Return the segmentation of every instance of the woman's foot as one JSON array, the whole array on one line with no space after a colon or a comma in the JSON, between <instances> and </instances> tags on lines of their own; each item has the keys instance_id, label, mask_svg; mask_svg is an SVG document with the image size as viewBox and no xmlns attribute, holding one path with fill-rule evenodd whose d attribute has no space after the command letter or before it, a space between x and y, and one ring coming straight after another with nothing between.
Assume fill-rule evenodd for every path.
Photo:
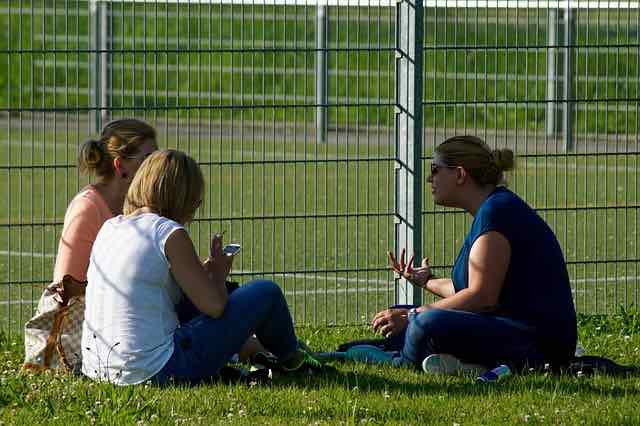
<instances>
[{"instance_id":1,"label":"woman's foot","mask_svg":"<svg viewBox=\"0 0 640 426\"><path fill-rule=\"evenodd\" d=\"M266 352L256 352L251 358L251 363L255 365L260 365L273 370L290 373L291 372L309 372L313 373L325 371L326 367L324 363L316 358L306 344L299 340L297 350L290 356L285 359L280 360L271 354Z\"/></svg>"},{"instance_id":2,"label":"woman's foot","mask_svg":"<svg viewBox=\"0 0 640 426\"><path fill-rule=\"evenodd\" d=\"M250 336L244 344L241 349L239 353L239 360L242 362L251 362L253 356L258 353L262 352L269 353L268 351L255 336Z\"/></svg>"},{"instance_id":3,"label":"woman's foot","mask_svg":"<svg viewBox=\"0 0 640 426\"><path fill-rule=\"evenodd\" d=\"M483 365L467 363L463 362L453 355L447 354L431 354L424 359L422 363L422 368L424 372L428 373L454 375L481 375L486 369Z\"/></svg>"}]
</instances>

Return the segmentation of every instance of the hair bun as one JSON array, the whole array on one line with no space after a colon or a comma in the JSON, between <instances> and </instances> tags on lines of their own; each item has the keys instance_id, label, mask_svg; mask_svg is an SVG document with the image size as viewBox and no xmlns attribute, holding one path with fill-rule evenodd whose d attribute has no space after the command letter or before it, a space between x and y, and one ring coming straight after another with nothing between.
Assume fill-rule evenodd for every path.
<instances>
[{"instance_id":1,"label":"hair bun","mask_svg":"<svg viewBox=\"0 0 640 426\"><path fill-rule=\"evenodd\" d=\"M512 150L507 148L491 150L491 156L494 162L500 171L506 171L514 169L514 154Z\"/></svg>"},{"instance_id":2,"label":"hair bun","mask_svg":"<svg viewBox=\"0 0 640 426\"><path fill-rule=\"evenodd\" d=\"M83 143L80 149L78 163L80 170L84 173L88 173L93 172L101 168L102 163L105 161L106 157L102 142L98 140L90 139Z\"/></svg>"}]
</instances>

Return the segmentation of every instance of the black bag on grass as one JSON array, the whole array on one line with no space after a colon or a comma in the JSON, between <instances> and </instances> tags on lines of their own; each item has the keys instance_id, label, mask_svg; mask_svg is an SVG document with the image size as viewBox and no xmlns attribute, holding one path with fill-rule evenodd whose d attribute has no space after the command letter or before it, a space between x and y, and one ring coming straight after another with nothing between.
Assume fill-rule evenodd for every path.
<instances>
[{"instance_id":1,"label":"black bag on grass","mask_svg":"<svg viewBox=\"0 0 640 426\"><path fill-rule=\"evenodd\" d=\"M572 375L589 375L598 374L614 376L634 376L640 374L640 366L627 366L619 364L605 357L585 355L580 357L575 357L565 366L560 366L560 371L563 371Z\"/></svg>"}]
</instances>

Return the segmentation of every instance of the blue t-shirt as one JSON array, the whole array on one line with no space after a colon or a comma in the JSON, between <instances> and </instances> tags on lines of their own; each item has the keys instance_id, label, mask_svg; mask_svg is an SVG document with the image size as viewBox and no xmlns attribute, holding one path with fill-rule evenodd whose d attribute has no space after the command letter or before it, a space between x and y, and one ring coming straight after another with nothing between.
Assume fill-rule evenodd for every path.
<instances>
[{"instance_id":1,"label":"blue t-shirt","mask_svg":"<svg viewBox=\"0 0 640 426\"><path fill-rule=\"evenodd\" d=\"M452 279L456 292L468 287L468 267L470 250L477 238L490 231L497 231L509 241L511 249L511 258L496 310L490 315L497 315L519 320L533 327L543 352L551 358L573 355L577 337L576 315L565 260L559 243L553 232L544 220L518 196L506 188L498 186L482 204L476 215L453 268Z\"/></svg>"}]
</instances>

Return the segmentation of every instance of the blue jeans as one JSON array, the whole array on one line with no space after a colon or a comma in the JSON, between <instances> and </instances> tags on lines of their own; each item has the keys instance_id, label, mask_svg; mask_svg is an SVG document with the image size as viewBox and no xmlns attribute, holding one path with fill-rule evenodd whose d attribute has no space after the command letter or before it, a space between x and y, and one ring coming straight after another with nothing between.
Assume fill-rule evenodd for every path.
<instances>
[{"instance_id":1,"label":"blue jeans","mask_svg":"<svg viewBox=\"0 0 640 426\"><path fill-rule=\"evenodd\" d=\"M484 365L490 368L505 363L515 368L521 368L526 365L539 366L544 363L544 357L538 346L534 328L524 323L508 318L492 315L445 309L430 309L417 315L408 325L403 334L392 337L389 343L390 349L399 351L398 356L394 358L394 365L401 366L413 365L419 367L424 358L433 353L445 353L453 355L465 362Z\"/></svg>"},{"instance_id":2,"label":"blue jeans","mask_svg":"<svg viewBox=\"0 0 640 426\"><path fill-rule=\"evenodd\" d=\"M277 357L284 358L297 350L297 343L292 320L285 298L280 288L273 281L259 280L241 286L230 294L223 316L216 319L201 313L174 330L174 352L160 372L153 377L152 381L158 384L165 384L171 380L181 383L196 384L215 377L219 371L242 346L250 335L255 334L263 345Z\"/></svg>"}]
</instances>

